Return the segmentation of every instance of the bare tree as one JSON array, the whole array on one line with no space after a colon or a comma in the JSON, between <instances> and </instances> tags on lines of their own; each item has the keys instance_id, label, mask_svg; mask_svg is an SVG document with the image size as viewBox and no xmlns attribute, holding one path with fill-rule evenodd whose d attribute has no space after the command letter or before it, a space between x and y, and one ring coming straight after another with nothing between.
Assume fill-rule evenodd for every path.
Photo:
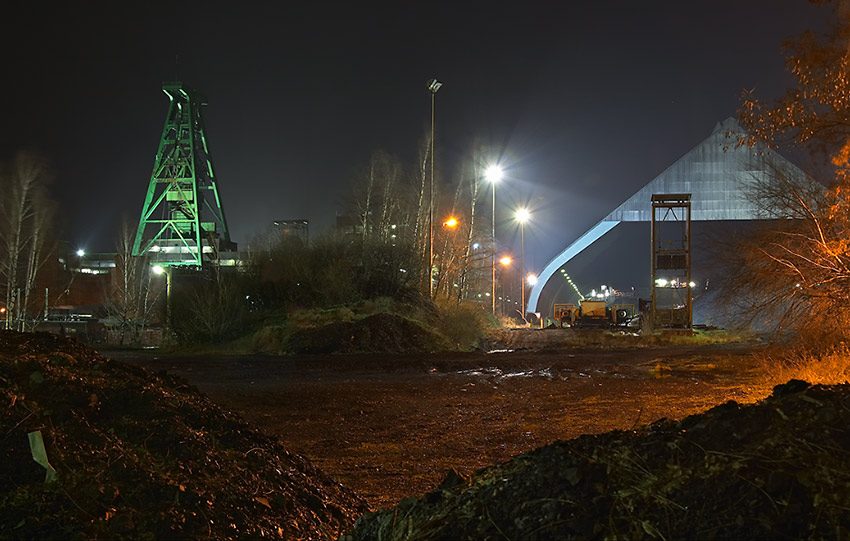
<instances>
[{"instance_id":1,"label":"bare tree","mask_svg":"<svg viewBox=\"0 0 850 541\"><path fill-rule=\"evenodd\" d=\"M38 272L47 258L46 244L53 215L53 206L47 194L47 186L52 176L44 160L33 153L19 152L0 177L0 245L4 251L0 259L0 274L5 295L6 317L5 327L24 329Z\"/></svg>"},{"instance_id":2,"label":"bare tree","mask_svg":"<svg viewBox=\"0 0 850 541\"><path fill-rule=\"evenodd\" d=\"M137 343L143 328L151 322L157 300L161 295L163 288L154 286L148 255L134 256L132 252L135 230L129 218L124 216L119 234L116 240L116 268L110 277L109 290L106 295L105 307L109 316L117 321L119 332L119 344Z\"/></svg>"},{"instance_id":3,"label":"bare tree","mask_svg":"<svg viewBox=\"0 0 850 541\"><path fill-rule=\"evenodd\" d=\"M762 141L771 146L796 145L810 150L814 155L831 156L830 190L811 182L801 182L782 171L774 171L771 178L753 183L754 194L765 216L775 218L756 238L744 239L733 253L737 262L736 283L749 285L748 293L733 284L728 287L750 313L771 314L778 328L794 329L825 343L824 338L843 340L850 335L850 314L846 308L850 302L850 47L850 1L820 2L833 10L833 29L823 38L810 31L786 43L787 65L797 84L776 101L767 103L747 92L740 115L742 122L754 136L740 144Z\"/></svg>"},{"instance_id":4,"label":"bare tree","mask_svg":"<svg viewBox=\"0 0 850 541\"><path fill-rule=\"evenodd\" d=\"M367 170L362 176L362 180L355 185L354 205L360 218L361 228L361 237L365 240L371 238L390 239L400 225L406 225L406 213L402 212L403 202L409 199L405 193L406 187L402 184L403 168L396 158L383 151L377 151L372 154Z\"/></svg>"},{"instance_id":5,"label":"bare tree","mask_svg":"<svg viewBox=\"0 0 850 541\"><path fill-rule=\"evenodd\" d=\"M476 226L477 208L476 204L480 196L483 173L480 161L474 157L481 155L480 144L476 142L473 146L473 158L468 160L470 171L463 182L467 187L469 209L468 220L468 227L466 231L466 240L465 251L461 263L459 280L458 299L458 304L469 296L472 284L471 275L477 262L474 256L474 248L477 233Z\"/></svg>"},{"instance_id":6,"label":"bare tree","mask_svg":"<svg viewBox=\"0 0 850 541\"><path fill-rule=\"evenodd\" d=\"M846 146L850 132L850 79L847 72L850 66L850 4L847 0L820 0L821 5L832 11L830 19L833 25L825 37L813 31L807 31L797 38L787 40L783 45L786 56L786 66L796 81L796 85L790 88L779 99L767 102L757 97L754 90L746 91L739 115L743 125L753 134L753 138L745 142L752 144L757 139L772 147L794 144L803 145L819 155L833 157L838 149Z\"/></svg>"},{"instance_id":7,"label":"bare tree","mask_svg":"<svg viewBox=\"0 0 850 541\"><path fill-rule=\"evenodd\" d=\"M758 231L732 239L715 239L717 257L725 266L721 300L730 310L728 316L735 315L741 322L782 331L789 330L820 340L826 337L838 337L847 332L850 315L843 307L850 301L850 224L846 215L840 216L833 212L834 194L812 179L793 176L786 170L773 169L769 176L752 180L750 195L763 220Z\"/></svg>"},{"instance_id":8,"label":"bare tree","mask_svg":"<svg viewBox=\"0 0 850 541\"><path fill-rule=\"evenodd\" d=\"M418 163L418 170L419 186L417 199L413 238L422 262L420 266L421 271L419 277L424 291L428 291L431 268L428 260L429 244L429 235L430 235L428 218L429 214L429 208L425 203L427 198L432 196L428 190L428 171L430 154L433 150L432 146L433 142L429 136L425 143L421 144Z\"/></svg>"},{"instance_id":9,"label":"bare tree","mask_svg":"<svg viewBox=\"0 0 850 541\"><path fill-rule=\"evenodd\" d=\"M473 278L484 259L476 257L475 243L481 241L477 225L478 201L482 194L481 188L483 175L481 168L482 145L477 141L472 144L470 158L464 161L467 165L462 172L455 188L454 197L449 206L444 200L441 206L451 209L449 215L457 219L457 224L454 229L441 228L442 239L438 262L436 290L440 290L446 295L446 299L455 298L458 304L470 297L475 286Z\"/></svg>"}]
</instances>

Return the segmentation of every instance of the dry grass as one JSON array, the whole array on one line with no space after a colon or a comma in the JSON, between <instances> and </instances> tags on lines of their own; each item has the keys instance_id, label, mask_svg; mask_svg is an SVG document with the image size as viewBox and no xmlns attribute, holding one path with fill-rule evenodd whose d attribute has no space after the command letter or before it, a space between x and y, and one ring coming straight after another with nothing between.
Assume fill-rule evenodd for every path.
<instances>
[{"instance_id":1,"label":"dry grass","mask_svg":"<svg viewBox=\"0 0 850 541\"><path fill-rule=\"evenodd\" d=\"M807 350L779 349L766 352L757 358L763 372L772 384L784 383L792 379L803 380L813 384L840 384L850 382L850 348L843 344L821 353L814 353Z\"/></svg>"},{"instance_id":2,"label":"dry grass","mask_svg":"<svg viewBox=\"0 0 850 541\"><path fill-rule=\"evenodd\" d=\"M638 348L668 346L701 345L724 343L744 343L754 341L752 336L727 330L697 331L684 333L678 332L662 332L646 335L631 330L575 329L514 329L490 330L489 337L495 349L533 349L587 347L616 348Z\"/></svg>"}]
</instances>

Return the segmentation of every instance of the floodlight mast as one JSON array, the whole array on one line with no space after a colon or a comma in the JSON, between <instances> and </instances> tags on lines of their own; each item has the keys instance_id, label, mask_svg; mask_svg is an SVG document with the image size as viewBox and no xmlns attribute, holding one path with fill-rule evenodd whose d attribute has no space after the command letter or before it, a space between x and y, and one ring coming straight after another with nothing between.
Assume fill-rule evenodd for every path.
<instances>
[{"instance_id":1,"label":"floodlight mast","mask_svg":"<svg viewBox=\"0 0 850 541\"><path fill-rule=\"evenodd\" d=\"M434 78L428 80L428 88L431 98L431 140L430 163L429 215L429 254L427 275L428 279L428 285L429 299L434 299L433 282L433 243L434 229L433 225L434 203L434 182L435 124L435 94L441 88L442 84Z\"/></svg>"},{"instance_id":2,"label":"floodlight mast","mask_svg":"<svg viewBox=\"0 0 850 541\"><path fill-rule=\"evenodd\" d=\"M524 321L526 316L525 297L525 279L524 272L525 274L524 257L524 229L525 223L530 219L530 210L523 208L517 210L515 217L520 224L521 236L521 258L520 269L521 291L521 316Z\"/></svg>"},{"instance_id":3,"label":"floodlight mast","mask_svg":"<svg viewBox=\"0 0 850 541\"><path fill-rule=\"evenodd\" d=\"M495 279L496 259L495 255L496 251L495 225L496 197L496 192L495 188L497 183L502 179L503 171L500 166L495 164L489 166L485 171L485 177L492 185L492 205L491 222L492 226L491 231L492 250L491 273L491 310L494 316L496 312L495 299Z\"/></svg>"}]
</instances>

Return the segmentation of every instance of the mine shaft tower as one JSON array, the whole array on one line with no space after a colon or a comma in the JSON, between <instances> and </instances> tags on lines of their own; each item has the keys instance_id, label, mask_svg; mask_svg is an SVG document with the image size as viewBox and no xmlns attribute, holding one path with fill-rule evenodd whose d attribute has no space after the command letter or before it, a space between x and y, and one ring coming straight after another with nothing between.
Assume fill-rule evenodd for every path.
<instances>
[{"instance_id":1,"label":"mine shaft tower","mask_svg":"<svg viewBox=\"0 0 850 541\"><path fill-rule=\"evenodd\" d=\"M133 255L150 255L152 263L164 266L202 267L211 261L218 260L220 252L235 251L235 244L231 241L214 171L212 159L205 132L201 109L207 103L203 96L179 82L172 82L161 85L170 102L133 247Z\"/></svg>"},{"instance_id":2,"label":"mine shaft tower","mask_svg":"<svg viewBox=\"0 0 850 541\"><path fill-rule=\"evenodd\" d=\"M654 328L667 329L691 329L693 322L691 268L691 194L652 194L651 237L652 254L651 259L651 281L650 320Z\"/></svg>"}]
</instances>

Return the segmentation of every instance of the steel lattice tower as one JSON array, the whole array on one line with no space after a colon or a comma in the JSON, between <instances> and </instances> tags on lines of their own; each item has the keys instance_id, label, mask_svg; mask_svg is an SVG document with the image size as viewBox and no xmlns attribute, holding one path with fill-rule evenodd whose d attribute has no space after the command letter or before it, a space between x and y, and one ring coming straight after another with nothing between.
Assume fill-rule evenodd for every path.
<instances>
[{"instance_id":1,"label":"steel lattice tower","mask_svg":"<svg viewBox=\"0 0 850 541\"><path fill-rule=\"evenodd\" d=\"M179 82L163 83L162 88L170 102L133 247L133 255L149 254L156 263L169 266L203 266L205 261L216 259L220 251L235 250L235 244L231 242L224 211L218 190L210 151L205 133L201 109L207 103L203 96Z\"/></svg>"}]
</instances>

